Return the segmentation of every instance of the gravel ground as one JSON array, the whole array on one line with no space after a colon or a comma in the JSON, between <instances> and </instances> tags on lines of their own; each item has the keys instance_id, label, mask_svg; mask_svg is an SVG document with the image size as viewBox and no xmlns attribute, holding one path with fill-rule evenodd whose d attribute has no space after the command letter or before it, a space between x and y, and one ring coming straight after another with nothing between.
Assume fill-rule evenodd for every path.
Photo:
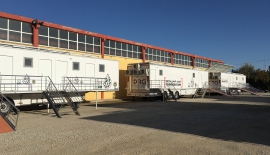
<instances>
[{"instance_id":1,"label":"gravel ground","mask_svg":"<svg viewBox=\"0 0 270 155\"><path fill-rule=\"evenodd\" d=\"M194 99L186 98L182 98L176 102L172 101L164 102L157 101L153 102L143 101L109 101L103 102L98 105L98 109L95 109L95 103L84 103L79 109L81 116L75 115L69 107L61 109L62 118L57 118L51 109L49 116L46 114L47 110L39 108L24 110L20 113L17 131L0 135L1 140L0 151L0 155L13 154L11 155L32 154L81 154L88 154L100 155L107 154L112 155L125 154L129 155L134 154L235 154L270 154L270 94L265 94L261 97L246 95L233 98L218 96L203 99L199 98Z\"/></svg>"}]
</instances>

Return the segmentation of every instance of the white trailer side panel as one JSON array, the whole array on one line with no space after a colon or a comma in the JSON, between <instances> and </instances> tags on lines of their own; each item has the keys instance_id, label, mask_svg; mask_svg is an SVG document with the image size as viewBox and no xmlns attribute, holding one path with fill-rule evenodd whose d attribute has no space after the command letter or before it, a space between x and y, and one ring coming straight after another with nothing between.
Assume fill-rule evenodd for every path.
<instances>
[{"instance_id":1,"label":"white trailer side panel","mask_svg":"<svg viewBox=\"0 0 270 155\"><path fill-rule=\"evenodd\" d=\"M0 71L1 75L9 75L34 76L50 76L51 80L57 85L63 85L62 81L64 76L70 77L97 78L107 78L105 86L102 83L102 88L108 91L119 91L119 62L114 60L109 60L87 56L87 57L75 55L64 54L64 53L38 49L27 47L21 47L17 48L12 46L0 45ZM40 98L42 97L38 95L36 90L34 95L29 95L35 91L30 88L26 87L22 84L17 86L17 88L24 86L25 93L23 92L18 93L18 91L13 89L8 91L3 89L5 85L4 82L8 83L9 82L4 80L5 76L1 76L1 84L0 91L4 94L12 96L12 99L16 98L20 98L19 95L22 94L27 94L32 99L31 104L35 97ZM78 63L78 68L74 70L74 63ZM32 78L30 82L34 81ZM22 81L24 79L18 79Z\"/></svg>"},{"instance_id":2,"label":"white trailer side panel","mask_svg":"<svg viewBox=\"0 0 270 155\"><path fill-rule=\"evenodd\" d=\"M175 83L174 88L179 90L181 91L180 95L190 95L194 94L196 88L202 88L208 81L208 72L196 70L180 68L168 66L164 66L152 64L150 64L150 72L155 70L155 77L150 76L150 80L161 80L168 81L166 85L165 83L165 89L167 84L171 83ZM164 74L160 75L160 73L161 72Z\"/></svg>"},{"instance_id":3,"label":"white trailer side panel","mask_svg":"<svg viewBox=\"0 0 270 155\"><path fill-rule=\"evenodd\" d=\"M240 87L245 86L246 82L246 76L242 74L230 73L221 73L221 78L220 76L221 84L222 86L230 88L236 88Z\"/></svg>"},{"instance_id":4,"label":"white trailer side panel","mask_svg":"<svg viewBox=\"0 0 270 155\"><path fill-rule=\"evenodd\" d=\"M203 88L208 82L208 72L196 70L188 69L181 68L173 66L168 66L150 63L141 63L137 66L141 66L138 72L144 71L145 72L150 71L146 74L136 74L134 73L130 74L130 71L133 72L132 70L137 71L133 69L136 64L129 64L127 68L129 76L127 86L127 96L140 96L142 97L159 95L158 90L168 91L169 88L174 93L178 92L181 95L193 95L198 88Z\"/></svg>"}]
</instances>

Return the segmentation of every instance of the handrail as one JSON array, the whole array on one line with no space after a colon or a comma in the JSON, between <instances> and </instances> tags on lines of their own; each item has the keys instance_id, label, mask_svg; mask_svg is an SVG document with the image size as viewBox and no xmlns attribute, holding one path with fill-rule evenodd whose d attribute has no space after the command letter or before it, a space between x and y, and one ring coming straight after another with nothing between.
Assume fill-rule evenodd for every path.
<instances>
[{"instance_id":1,"label":"handrail","mask_svg":"<svg viewBox=\"0 0 270 155\"><path fill-rule=\"evenodd\" d=\"M0 91L3 92L11 92L15 93L22 92L41 92L45 91L51 80L52 79L48 76L44 76L22 75L1 75L0 73ZM74 87L76 87L77 91L95 91L97 90L102 91L115 90L115 88L111 87L112 83L111 79L107 77L105 78L82 77L81 77L69 77L70 81L73 83ZM63 90L66 86L66 82L62 82L60 83L54 83L54 85L59 91Z\"/></svg>"},{"instance_id":2,"label":"handrail","mask_svg":"<svg viewBox=\"0 0 270 155\"><path fill-rule=\"evenodd\" d=\"M72 82L70 78L71 77L67 77L64 79L67 79L67 83L65 88L64 89L66 92L71 93L71 91L73 96L74 94L78 96L80 96L78 97L82 100L80 101L81 103L84 99L81 95L77 90L73 83ZM75 98L70 98L73 99ZM74 100L73 102L75 102Z\"/></svg>"},{"instance_id":3,"label":"handrail","mask_svg":"<svg viewBox=\"0 0 270 155\"><path fill-rule=\"evenodd\" d=\"M107 78L103 78L87 77L65 77L68 79L67 84L70 82L77 91L84 91L97 90L104 91L108 90L111 86L112 84L111 80ZM65 84L66 86L66 83Z\"/></svg>"}]
</instances>

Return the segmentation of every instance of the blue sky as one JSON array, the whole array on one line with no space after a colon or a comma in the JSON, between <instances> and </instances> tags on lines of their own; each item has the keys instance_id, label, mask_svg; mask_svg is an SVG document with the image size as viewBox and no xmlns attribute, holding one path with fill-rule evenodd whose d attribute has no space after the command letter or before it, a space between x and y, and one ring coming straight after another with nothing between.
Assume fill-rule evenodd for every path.
<instances>
[{"instance_id":1,"label":"blue sky","mask_svg":"<svg viewBox=\"0 0 270 155\"><path fill-rule=\"evenodd\" d=\"M265 65L270 67L270 0L104 0L100 1L96 0L79 0L75 1L59 0L25 0L21 1L15 0L1 1L0 11L38 19L54 23L98 33L138 42L157 46L216 59L223 60L226 64L235 65L235 68L239 68L243 63L251 63L255 68L264 69Z\"/></svg>"}]
</instances>

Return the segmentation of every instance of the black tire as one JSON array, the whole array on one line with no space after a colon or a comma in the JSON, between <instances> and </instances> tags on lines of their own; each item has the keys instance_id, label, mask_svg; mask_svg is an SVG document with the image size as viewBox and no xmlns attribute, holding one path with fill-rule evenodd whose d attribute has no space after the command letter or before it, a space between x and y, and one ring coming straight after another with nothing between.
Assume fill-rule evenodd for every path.
<instances>
[{"instance_id":1,"label":"black tire","mask_svg":"<svg viewBox=\"0 0 270 155\"><path fill-rule=\"evenodd\" d=\"M175 92L175 97L176 99L180 99L180 95L178 91Z\"/></svg>"},{"instance_id":2,"label":"black tire","mask_svg":"<svg viewBox=\"0 0 270 155\"><path fill-rule=\"evenodd\" d=\"M3 101L1 104L1 113L2 113L6 116L10 110L11 106L10 105L7 101Z\"/></svg>"},{"instance_id":3,"label":"black tire","mask_svg":"<svg viewBox=\"0 0 270 155\"><path fill-rule=\"evenodd\" d=\"M164 100L165 101L169 100L168 99L168 94L165 90L164 92L164 96L163 94Z\"/></svg>"}]
</instances>

